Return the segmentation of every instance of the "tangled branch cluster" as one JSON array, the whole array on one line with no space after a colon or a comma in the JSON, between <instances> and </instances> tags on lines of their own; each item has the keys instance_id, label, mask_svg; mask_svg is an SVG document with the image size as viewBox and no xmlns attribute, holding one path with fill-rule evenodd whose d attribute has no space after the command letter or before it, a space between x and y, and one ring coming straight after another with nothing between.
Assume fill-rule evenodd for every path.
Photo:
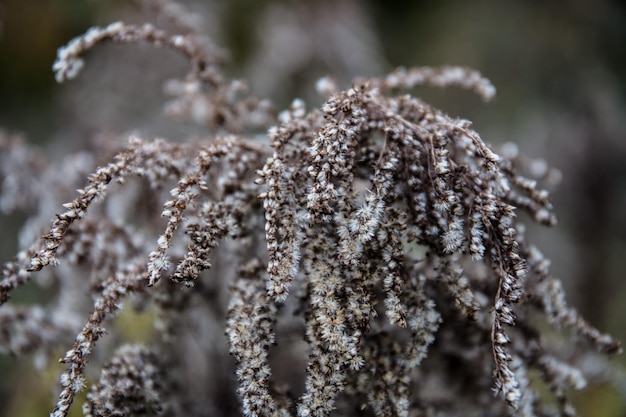
<instances>
[{"instance_id":1,"label":"tangled branch cluster","mask_svg":"<svg viewBox=\"0 0 626 417\"><path fill-rule=\"evenodd\" d=\"M464 120L453 118L404 92L421 85L466 88L489 100L496 93L490 82L474 71L458 67L400 69L382 78L360 79L343 91L329 77L318 82L318 91L326 100L320 109L307 110L299 99L275 119L268 101L245 97L245 84L222 77L218 52L173 9L155 3L184 33L173 36L150 25L136 26L119 23L92 29L60 50L54 68L59 82L76 76L82 66L81 54L101 42L145 43L174 49L192 62L191 72L182 80L169 82L167 90L176 97L166 106L170 115L202 122L210 133L206 139L183 144L133 135L123 149L110 138L100 155L116 155L107 161L94 154L69 157L63 164L73 175L46 175L43 160L13 137L0 136L2 192L1 206L4 211L38 206L26 230L40 228L51 193L68 192L91 164L101 164L43 237L4 266L0 290L0 346L16 355L35 351L45 358L77 330L74 342L61 361L66 367L53 417L66 416L77 394L89 381L88 359L103 363L99 382L92 382L83 408L86 416L148 415L184 415L307 416L350 415L398 416L499 415L576 415L564 392L586 386L585 376L543 339L545 318L557 328L568 328L604 353L620 352L620 343L594 329L566 304L560 281L548 272L548 262L526 238L519 214L526 211L537 223L556 224L548 193L537 184L551 175L550 169L529 169L525 159L513 153L497 155ZM136 310L156 312L151 346L123 345L109 359L93 350L108 328L114 341L121 339L107 323L127 299ZM58 299L41 308L6 304L11 291L48 266L57 266ZM545 382L556 399L556 405L539 397L536 379ZM93 304L80 295L87 291L96 298ZM238 396L223 393L236 383ZM224 319L228 346L220 337ZM304 378L289 370L301 366ZM53 176L62 189L49 187ZM229 351L235 362L222 359Z\"/></svg>"}]
</instances>

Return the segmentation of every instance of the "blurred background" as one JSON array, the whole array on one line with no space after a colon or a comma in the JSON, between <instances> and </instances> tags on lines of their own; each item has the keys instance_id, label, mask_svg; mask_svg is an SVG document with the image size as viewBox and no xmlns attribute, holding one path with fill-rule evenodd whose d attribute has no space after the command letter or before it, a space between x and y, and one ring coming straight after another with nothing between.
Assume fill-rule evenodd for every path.
<instances>
[{"instance_id":1,"label":"blurred background","mask_svg":"<svg viewBox=\"0 0 626 417\"><path fill-rule=\"evenodd\" d=\"M495 101L487 104L465 91L420 89L414 93L454 116L470 119L485 141L495 145L511 141L517 143L522 153L543 160L562 171L562 183L552 191L559 224L555 229L531 228L530 237L552 261L552 272L564 281L569 300L592 324L626 342L626 106L626 7L623 2L603 0L501 2L344 0L290 1L246 0L182 2L202 19L199 24L229 55L227 74L248 80L253 95L271 98L279 110L300 96L313 106L321 102L313 93L316 78L330 74L344 87L357 76L380 75L398 66L464 65L478 70L493 81L498 91ZM135 2L116 0L0 0L0 127L44 148L52 160L71 150L88 147L97 132L122 132L133 129L179 141L202 130L196 126L171 123L162 117L163 81L186 72L186 63L173 52L135 46L105 45L86 55L87 67L77 80L63 85L56 84L51 69L57 48L94 25L104 25L118 19L136 23L146 21L161 22ZM52 402L49 386L56 373L38 381L32 368L15 368L16 361L3 355L0 359L0 415L24 416L46 415ZM592 387L574 397L581 416L624 416L626 387ZM18 214L0 215L0 262L8 261L18 248L16 236L23 218ZM626 368L623 356L612 359L617 367Z\"/></svg>"}]
</instances>

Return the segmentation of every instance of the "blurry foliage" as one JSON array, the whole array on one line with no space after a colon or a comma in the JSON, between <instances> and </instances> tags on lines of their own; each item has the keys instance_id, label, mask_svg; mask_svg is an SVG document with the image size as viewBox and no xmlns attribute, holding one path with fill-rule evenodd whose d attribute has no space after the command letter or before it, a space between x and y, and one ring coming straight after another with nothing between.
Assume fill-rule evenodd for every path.
<instances>
[{"instance_id":1,"label":"blurry foliage","mask_svg":"<svg viewBox=\"0 0 626 417\"><path fill-rule=\"evenodd\" d=\"M6 128L29 132L31 140L45 140L46 131L53 122L52 117L56 88L50 68L56 54L56 48L70 37L85 30L92 24L100 2L61 0L37 0L33 1L5 0L0 4L0 124Z\"/></svg>"}]
</instances>

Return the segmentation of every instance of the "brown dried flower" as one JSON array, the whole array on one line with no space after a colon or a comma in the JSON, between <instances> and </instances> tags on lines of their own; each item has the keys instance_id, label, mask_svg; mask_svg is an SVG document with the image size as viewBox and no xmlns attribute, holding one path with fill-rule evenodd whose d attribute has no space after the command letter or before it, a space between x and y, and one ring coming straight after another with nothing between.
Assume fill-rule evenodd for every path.
<instances>
[{"instance_id":1,"label":"brown dried flower","mask_svg":"<svg viewBox=\"0 0 626 417\"><path fill-rule=\"evenodd\" d=\"M362 415L364 408L374 416L447 415L574 415L564 390L584 388L587 380L574 364L565 362L542 341L542 326L530 317L538 313L558 328L567 327L605 353L620 352L621 344L587 324L565 301L561 284L548 270L546 258L526 238L517 212L527 212L540 224L556 224L548 194L535 179L520 175L518 156L497 155L466 120L457 119L404 92L420 85L465 88L490 100L496 89L476 71L457 67L400 69L382 78L362 78L343 91L327 78L317 85L326 102L320 108L307 111L303 100L297 100L275 120L268 101L240 97L244 84L223 77L220 54L198 33L185 11L161 0L152 4L186 33L174 36L151 25L135 26L119 23L92 29L60 49L54 67L59 82L76 77L83 65L80 54L105 41L166 46L183 54L193 67L184 79L170 82L166 90L177 98L166 107L169 115L194 120L209 127L208 138L183 144L133 135L112 160L96 160L100 165L39 240L4 266L0 290L0 304L5 304L11 291L48 266L58 266L59 300L83 287L95 297L93 305L76 301L66 321L53 312L69 308L61 302L29 308L7 304L0 307L0 346L17 354L61 346L69 331L79 334L61 361L66 367L53 417L66 416L78 392L85 386L88 361L111 316L130 298L140 309L154 308L156 333L150 349L136 345L120 347L101 369L100 381L91 387L83 408L88 416L147 415L211 415L292 416ZM33 150L2 133L0 149L8 161L38 169L2 169L1 209L23 209L49 193ZM542 403L528 372L536 370L558 400L558 411ZM304 381L278 381L278 367L300 366L307 372ZM240 404L224 393L237 379ZM32 195L18 193L25 181L39 185ZM305 339L306 347L285 341L286 337ZM220 338L224 319L229 348ZM81 329L74 319L88 317ZM235 363L223 359L229 350ZM261 128L273 123L266 135Z\"/></svg>"}]
</instances>

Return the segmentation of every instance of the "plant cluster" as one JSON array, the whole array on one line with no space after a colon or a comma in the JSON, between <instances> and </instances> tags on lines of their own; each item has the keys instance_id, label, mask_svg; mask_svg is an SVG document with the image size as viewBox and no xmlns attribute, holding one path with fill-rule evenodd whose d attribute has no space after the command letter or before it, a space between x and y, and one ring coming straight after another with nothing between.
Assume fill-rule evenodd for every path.
<instances>
[{"instance_id":1,"label":"plant cluster","mask_svg":"<svg viewBox=\"0 0 626 417\"><path fill-rule=\"evenodd\" d=\"M77 394L88 384L83 410L86 416L159 415L331 416L576 415L565 391L583 388L588 382L575 363L587 350L579 347L565 357L558 354L545 321L558 329L571 329L579 345L587 343L607 354L622 351L619 343L591 326L566 304L561 282L550 274L548 260L526 239L523 218L554 226L556 221L547 191L538 184L548 182L555 172L520 156L511 145L498 153L482 140L469 121L452 117L407 93L419 85L470 89L488 101L496 92L490 82L475 71L457 67L399 69L381 78L361 78L344 90L328 77L316 84L324 105L310 110L298 99L276 116L269 101L247 96L244 82L224 77L222 55L196 28L186 11L167 2L152 3L181 32L175 36L150 24L139 26L119 22L92 29L60 49L54 67L58 82L76 77L83 65L81 55L101 42L144 43L172 49L188 59L192 70L182 79L168 82L166 91L174 97L166 106L167 115L204 124L207 137L180 143L133 134L122 145L119 135L100 136L95 152L67 155L61 166L47 167L42 156L8 133L0 136L1 209L32 211L22 237L33 242L3 267L0 295L0 347L16 355L35 352L40 364L73 336L75 341L60 361L66 365L53 417L66 416ZM125 343L110 319L123 308L153 312L154 331L144 345ZM59 288L45 305L33 306L6 303L12 290L39 275L45 284L45 270ZM45 223L50 205L80 187L39 240L34 239ZM557 402L544 401L537 384L544 382Z\"/></svg>"}]
</instances>

